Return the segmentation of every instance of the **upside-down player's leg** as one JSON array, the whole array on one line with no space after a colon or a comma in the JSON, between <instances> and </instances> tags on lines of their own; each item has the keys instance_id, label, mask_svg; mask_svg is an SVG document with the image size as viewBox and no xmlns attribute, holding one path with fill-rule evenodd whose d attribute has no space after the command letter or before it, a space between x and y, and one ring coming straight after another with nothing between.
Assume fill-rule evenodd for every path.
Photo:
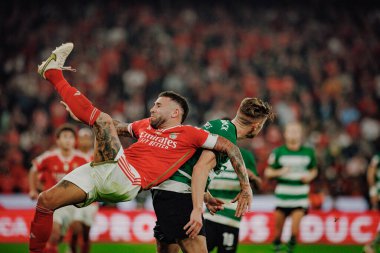
<instances>
[{"instance_id":1,"label":"upside-down player's leg","mask_svg":"<svg viewBox=\"0 0 380 253\"><path fill-rule=\"evenodd\" d=\"M72 204L83 202L86 198L86 193L76 185L70 182L66 181L61 181L56 185L50 189L41 193L38 198L37 202L36 211L34 218L31 224L29 244L29 251L35 253L43 251L52 231L53 217L54 210L60 207Z\"/></svg>"},{"instance_id":2,"label":"upside-down player's leg","mask_svg":"<svg viewBox=\"0 0 380 253\"><path fill-rule=\"evenodd\" d=\"M80 91L70 85L64 77L62 71L65 67L63 66L66 59L73 49L73 43L65 43L53 51L51 56L38 67L38 72L55 87L65 103L66 103L74 115L80 120L86 124L93 127L95 134L96 141L94 155L94 163L98 162L114 160L121 146L112 118L95 107L92 104Z\"/></svg>"},{"instance_id":3,"label":"upside-down player's leg","mask_svg":"<svg viewBox=\"0 0 380 253\"><path fill-rule=\"evenodd\" d=\"M64 63L73 48L73 43L66 43L54 50L51 56L39 66L38 71L41 75L54 85L56 89L64 101L70 108L76 117L87 124L94 127L97 144L94 156L94 162L106 161L115 159L121 146L118 136L111 117L95 108L87 98L76 89L69 84L63 76L62 71ZM42 252L50 235L52 228L52 219L54 210L62 206L84 202L87 197L87 193L76 185L68 181L63 180L51 189L40 194L37 202L36 213L31 225L31 230L29 248L31 252Z\"/></svg>"}]
</instances>

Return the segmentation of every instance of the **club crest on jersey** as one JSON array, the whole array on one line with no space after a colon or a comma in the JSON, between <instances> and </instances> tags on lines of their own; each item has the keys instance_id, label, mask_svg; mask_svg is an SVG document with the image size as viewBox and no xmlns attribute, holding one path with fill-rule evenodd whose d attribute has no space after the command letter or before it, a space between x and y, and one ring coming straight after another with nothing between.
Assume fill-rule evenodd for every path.
<instances>
[{"instance_id":1,"label":"club crest on jersey","mask_svg":"<svg viewBox=\"0 0 380 253\"><path fill-rule=\"evenodd\" d=\"M178 133L171 133L170 135L169 133L169 138L174 139L176 139L178 137Z\"/></svg>"}]
</instances>

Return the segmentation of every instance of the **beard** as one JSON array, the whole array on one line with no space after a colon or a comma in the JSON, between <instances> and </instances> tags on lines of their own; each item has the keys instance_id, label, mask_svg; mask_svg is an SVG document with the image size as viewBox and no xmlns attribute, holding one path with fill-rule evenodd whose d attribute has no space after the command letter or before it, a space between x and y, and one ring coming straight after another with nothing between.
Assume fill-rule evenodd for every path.
<instances>
[{"instance_id":1,"label":"beard","mask_svg":"<svg viewBox=\"0 0 380 253\"><path fill-rule=\"evenodd\" d=\"M163 118L159 117L154 119L151 118L150 120L150 124L152 128L157 129L158 129L160 125L161 125L166 121Z\"/></svg>"}]
</instances>

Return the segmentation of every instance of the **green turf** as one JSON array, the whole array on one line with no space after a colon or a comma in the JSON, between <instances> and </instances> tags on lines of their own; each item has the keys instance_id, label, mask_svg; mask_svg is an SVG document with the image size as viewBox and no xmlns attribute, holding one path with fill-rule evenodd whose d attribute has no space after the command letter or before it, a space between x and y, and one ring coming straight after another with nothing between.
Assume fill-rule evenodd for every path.
<instances>
[{"instance_id":1,"label":"green turf","mask_svg":"<svg viewBox=\"0 0 380 253\"><path fill-rule=\"evenodd\" d=\"M119 253L127 253L131 252L136 253L152 253L156 252L154 244L133 244L111 243L94 243L91 250L91 253L102 253L106 252ZM298 245L294 253L362 253L362 246L354 245L338 245L340 246L332 245ZM272 253L272 249L271 245L263 245L241 244L238 249L238 253ZM0 253L27 253L27 244L0 244ZM60 253L66 253L66 245L60 245Z\"/></svg>"}]
</instances>

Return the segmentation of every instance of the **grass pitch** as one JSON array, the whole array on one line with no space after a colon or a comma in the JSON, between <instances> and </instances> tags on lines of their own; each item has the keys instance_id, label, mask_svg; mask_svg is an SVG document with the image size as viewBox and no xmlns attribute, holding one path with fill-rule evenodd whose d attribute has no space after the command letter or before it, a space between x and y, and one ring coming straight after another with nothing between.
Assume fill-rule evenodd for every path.
<instances>
[{"instance_id":1,"label":"grass pitch","mask_svg":"<svg viewBox=\"0 0 380 253\"><path fill-rule=\"evenodd\" d=\"M135 244L113 243L94 243L91 249L91 253L102 253L106 252L119 253L156 253L155 244ZM362 253L362 246L354 245L311 245L299 244L294 253ZM240 244L238 248L238 253L272 253L272 246L267 244L261 244L257 245L249 244ZM27 244L5 243L0 245L0 253L28 253L28 248ZM60 253L67 253L67 245L63 244L60 247ZM214 249L213 253L216 252ZM380 253L379 249L377 252Z\"/></svg>"}]
</instances>

